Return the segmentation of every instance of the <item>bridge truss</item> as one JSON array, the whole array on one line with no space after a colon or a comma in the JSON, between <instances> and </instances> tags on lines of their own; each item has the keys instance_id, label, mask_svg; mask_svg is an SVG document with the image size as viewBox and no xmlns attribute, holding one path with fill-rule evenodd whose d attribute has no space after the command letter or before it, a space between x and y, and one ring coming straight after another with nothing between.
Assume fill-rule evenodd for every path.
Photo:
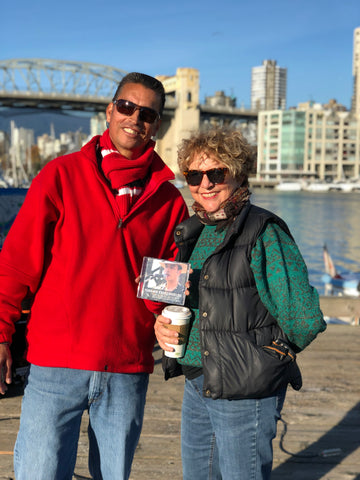
<instances>
[{"instance_id":1,"label":"bridge truss","mask_svg":"<svg viewBox=\"0 0 360 480\"><path fill-rule=\"evenodd\" d=\"M87 109L97 111L103 111L104 105L112 98L119 83L127 72L113 67L90 63L43 59L12 59L0 61L0 106L42 108Z\"/></svg>"},{"instance_id":2,"label":"bridge truss","mask_svg":"<svg viewBox=\"0 0 360 480\"><path fill-rule=\"evenodd\" d=\"M34 109L46 111L53 110L63 113L74 111L86 111L91 113L104 112L106 106L111 100L120 81L128 72L112 67L90 63L43 59L12 59L0 61L0 114L4 116L14 108L18 108L30 111ZM13 134L14 126L12 121L11 126L9 157L5 173L7 182L16 187L29 184L32 175L31 154L31 141L28 137L19 139Z\"/></svg>"}]
</instances>

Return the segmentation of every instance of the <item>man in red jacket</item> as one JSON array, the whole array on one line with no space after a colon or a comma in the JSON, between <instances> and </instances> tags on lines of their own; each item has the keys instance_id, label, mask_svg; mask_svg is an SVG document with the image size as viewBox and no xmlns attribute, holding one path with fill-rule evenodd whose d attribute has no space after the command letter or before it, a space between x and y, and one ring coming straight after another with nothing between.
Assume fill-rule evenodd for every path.
<instances>
[{"instance_id":1,"label":"man in red jacket","mask_svg":"<svg viewBox=\"0 0 360 480\"><path fill-rule=\"evenodd\" d=\"M105 110L109 127L103 135L95 137L78 152L58 158L48 163L33 181L18 215L4 243L0 258L0 392L5 393L7 384L11 382L11 357L9 348L14 330L14 322L20 317L22 300L29 295L32 299L31 313L27 325L27 357L30 367L23 399L20 426L14 453L15 476L17 480L42 479L71 479L74 471L81 418L85 409L89 411L89 468L94 480L128 479L135 449L140 435L149 373L153 372L154 313L160 313L161 305L137 299L135 278L139 276L144 256L169 259L175 259L176 249L173 237L174 227L188 216L187 209L180 193L170 182L174 175L155 152L153 138L159 128L166 94L160 81L143 74L130 73L120 83L113 100Z\"/></svg>"}]
</instances>

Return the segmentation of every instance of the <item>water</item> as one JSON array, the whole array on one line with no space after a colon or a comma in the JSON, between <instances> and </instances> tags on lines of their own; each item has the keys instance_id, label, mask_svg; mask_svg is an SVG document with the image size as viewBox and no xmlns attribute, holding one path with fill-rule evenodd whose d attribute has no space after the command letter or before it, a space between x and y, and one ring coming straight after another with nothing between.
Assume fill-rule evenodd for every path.
<instances>
[{"instance_id":1,"label":"water","mask_svg":"<svg viewBox=\"0 0 360 480\"><path fill-rule=\"evenodd\" d=\"M254 189L251 198L252 203L272 211L285 220L300 249L308 268L310 283L317 288L320 294L324 294L324 286L321 280L324 270L322 246L326 244L336 266L339 271L360 271L360 193L352 193L330 192L324 193L298 192L279 192L275 190L263 189Z\"/></svg>"},{"instance_id":2,"label":"water","mask_svg":"<svg viewBox=\"0 0 360 480\"><path fill-rule=\"evenodd\" d=\"M271 189L254 189L251 198L252 203L274 212L286 222L300 249L308 268L310 283L317 288L320 294L324 294L324 286L320 278L324 272L323 254L322 247L326 244L335 264L339 271L360 271L360 192L352 193L330 192L324 193L298 192L281 192ZM22 203L26 190L16 189L0 189L0 244ZM188 205L192 205L192 199L187 187L181 190Z\"/></svg>"},{"instance_id":3,"label":"water","mask_svg":"<svg viewBox=\"0 0 360 480\"><path fill-rule=\"evenodd\" d=\"M27 189L17 188L0 188L0 250L4 240L19 210L24 200L25 196L27 192Z\"/></svg>"}]
</instances>

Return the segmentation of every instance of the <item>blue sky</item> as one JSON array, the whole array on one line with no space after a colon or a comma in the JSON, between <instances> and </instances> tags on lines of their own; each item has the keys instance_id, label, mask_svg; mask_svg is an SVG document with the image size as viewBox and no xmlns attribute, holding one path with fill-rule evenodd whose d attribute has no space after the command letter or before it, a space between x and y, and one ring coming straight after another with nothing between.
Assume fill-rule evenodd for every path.
<instances>
[{"instance_id":1,"label":"blue sky","mask_svg":"<svg viewBox=\"0 0 360 480\"><path fill-rule=\"evenodd\" d=\"M309 99L326 104L331 97L350 108L353 81L352 71L353 30L360 25L360 0L221 0L137 1L64 0L56 2L41 0L17 0L4 2L1 8L0 49L0 60L19 58L43 58L89 62L108 65L128 71L140 71L153 75L174 75L178 67L196 67L200 73L200 101L220 90L236 97L238 106L250 106L251 68L262 64L264 59L275 59L280 66L288 69L287 92L287 108Z\"/></svg>"}]
</instances>

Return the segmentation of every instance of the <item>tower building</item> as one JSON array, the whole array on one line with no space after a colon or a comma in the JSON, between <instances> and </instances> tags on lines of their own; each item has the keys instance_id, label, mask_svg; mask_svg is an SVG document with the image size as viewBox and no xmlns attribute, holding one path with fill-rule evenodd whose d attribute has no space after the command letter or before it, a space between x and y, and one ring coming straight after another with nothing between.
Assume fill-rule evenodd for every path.
<instances>
[{"instance_id":1,"label":"tower building","mask_svg":"<svg viewBox=\"0 0 360 480\"><path fill-rule=\"evenodd\" d=\"M283 110L286 108L286 92L287 72L287 68L282 68L277 65L275 60L264 60L262 66L254 67L252 69L251 98L251 109L255 111L266 110L274 110L278 109Z\"/></svg>"},{"instance_id":2,"label":"tower building","mask_svg":"<svg viewBox=\"0 0 360 480\"><path fill-rule=\"evenodd\" d=\"M354 31L353 56L353 92L351 110L354 114L360 117L360 27L357 27Z\"/></svg>"}]
</instances>

